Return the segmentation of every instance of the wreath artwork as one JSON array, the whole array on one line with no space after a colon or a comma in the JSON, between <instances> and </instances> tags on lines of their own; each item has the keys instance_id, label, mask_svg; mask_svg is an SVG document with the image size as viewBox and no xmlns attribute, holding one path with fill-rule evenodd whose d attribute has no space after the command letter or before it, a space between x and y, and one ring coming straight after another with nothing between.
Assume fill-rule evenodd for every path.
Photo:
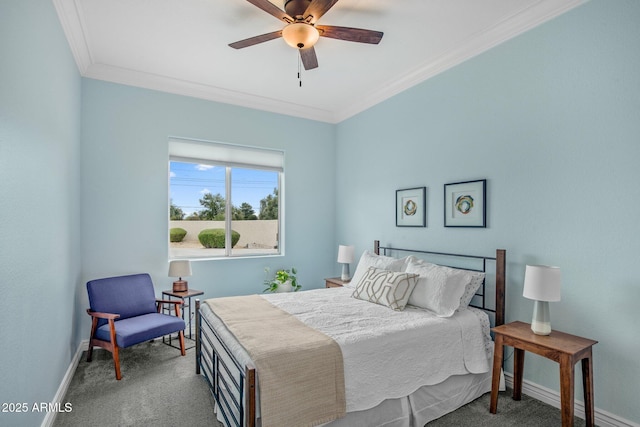
<instances>
[{"instance_id":1,"label":"wreath artwork","mask_svg":"<svg viewBox=\"0 0 640 427\"><path fill-rule=\"evenodd\" d=\"M460 182L444 184L444 223L445 227L473 227L486 228L486 189L487 179L480 180Z\"/></svg>"},{"instance_id":2,"label":"wreath artwork","mask_svg":"<svg viewBox=\"0 0 640 427\"><path fill-rule=\"evenodd\" d=\"M426 187L411 188L396 190L396 226L401 227L426 227Z\"/></svg>"},{"instance_id":3,"label":"wreath artwork","mask_svg":"<svg viewBox=\"0 0 640 427\"><path fill-rule=\"evenodd\" d=\"M416 214L417 210L417 205L414 201L410 199L405 203L404 207L404 211L405 215L412 216Z\"/></svg>"},{"instance_id":4,"label":"wreath artwork","mask_svg":"<svg viewBox=\"0 0 640 427\"><path fill-rule=\"evenodd\" d=\"M456 206L456 210L465 215L471 212L474 206L474 198L469 195L464 195L457 198L455 205Z\"/></svg>"}]
</instances>

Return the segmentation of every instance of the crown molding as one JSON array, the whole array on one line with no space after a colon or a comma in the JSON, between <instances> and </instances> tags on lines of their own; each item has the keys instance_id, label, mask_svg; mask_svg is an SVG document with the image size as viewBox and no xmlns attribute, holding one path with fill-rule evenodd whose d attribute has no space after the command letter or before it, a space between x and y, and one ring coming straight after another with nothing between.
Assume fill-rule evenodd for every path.
<instances>
[{"instance_id":1,"label":"crown molding","mask_svg":"<svg viewBox=\"0 0 640 427\"><path fill-rule=\"evenodd\" d=\"M383 85L380 90L374 92L360 101L336 112L336 121L341 122L371 107L437 75L537 26L566 12L584 3L589 0L570 0L558 5L556 1L542 0L536 4L517 13L505 19L496 25L461 42L456 48L437 58L428 61Z\"/></svg>"},{"instance_id":2,"label":"crown molding","mask_svg":"<svg viewBox=\"0 0 640 427\"><path fill-rule=\"evenodd\" d=\"M281 101L269 98L257 96L202 84L149 73L101 64L91 64L83 75L84 77L175 94L192 97L248 108L318 121L335 123L335 118L332 112L303 105Z\"/></svg>"},{"instance_id":3,"label":"crown molding","mask_svg":"<svg viewBox=\"0 0 640 427\"><path fill-rule=\"evenodd\" d=\"M58 15L80 73L84 77L155 90L296 117L335 124L345 120L494 47L574 8L589 0L569 0L560 2L552 0L541 0L511 16L507 17L494 26L463 41L455 48L443 55L428 61L387 82L355 102L350 101L348 105L337 105L335 110L331 111L230 90L155 74L95 63L92 59L90 45L82 18L83 17L80 0L53 0Z\"/></svg>"},{"instance_id":4,"label":"crown molding","mask_svg":"<svg viewBox=\"0 0 640 427\"><path fill-rule=\"evenodd\" d=\"M86 36L85 26L82 18L81 7L79 3L75 0L52 0L62 27L71 49L72 54L79 70L80 74L84 76L88 68L93 62Z\"/></svg>"}]
</instances>

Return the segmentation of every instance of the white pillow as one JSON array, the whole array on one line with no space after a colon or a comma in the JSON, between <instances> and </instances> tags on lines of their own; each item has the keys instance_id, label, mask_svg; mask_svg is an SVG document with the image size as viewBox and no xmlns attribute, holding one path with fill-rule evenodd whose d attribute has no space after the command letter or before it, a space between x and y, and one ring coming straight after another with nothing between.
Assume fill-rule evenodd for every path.
<instances>
[{"instance_id":1,"label":"white pillow","mask_svg":"<svg viewBox=\"0 0 640 427\"><path fill-rule=\"evenodd\" d=\"M406 272L420 275L418 281L409 299L408 303L415 306L425 308L433 312L440 317L451 317L460 306L461 298L465 291L467 285L472 279L471 275L469 271L450 268L433 264L419 264L410 262L407 267Z\"/></svg>"},{"instance_id":2,"label":"white pillow","mask_svg":"<svg viewBox=\"0 0 640 427\"><path fill-rule=\"evenodd\" d=\"M460 301L460 307L466 307L468 306L481 285L485 277L485 273L483 272L460 269L455 269L451 267L439 266L443 268L450 268L453 270L460 270L468 272L471 275L471 279L466 286ZM433 266L438 264L429 263L425 260L411 256L410 255L407 266L410 264L425 266Z\"/></svg>"},{"instance_id":3,"label":"white pillow","mask_svg":"<svg viewBox=\"0 0 640 427\"><path fill-rule=\"evenodd\" d=\"M387 256L377 255L374 253L367 250L363 252L350 282L344 285L347 287L356 287L366 273L370 266L386 270L400 272L404 271L408 263L409 257L399 259Z\"/></svg>"},{"instance_id":4,"label":"white pillow","mask_svg":"<svg viewBox=\"0 0 640 427\"><path fill-rule=\"evenodd\" d=\"M371 267L369 268L357 285L352 295L355 298L371 302L389 307L396 311L400 311L404 309L415 286L419 275L402 272L397 272Z\"/></svg>"},{"instance_id":5,"label":"white pillow","mask_svg":"<svg viewBox=\"0 0 640 427\"><path fill-rule=\"evenodd\" d=\"M481 285L485 277L485 273L473 271L469 271L471 278L470 282L468 283L462 296L460 302L460 307L467 307L470 303L472 299Z\"/></svg>"}]
</instances>

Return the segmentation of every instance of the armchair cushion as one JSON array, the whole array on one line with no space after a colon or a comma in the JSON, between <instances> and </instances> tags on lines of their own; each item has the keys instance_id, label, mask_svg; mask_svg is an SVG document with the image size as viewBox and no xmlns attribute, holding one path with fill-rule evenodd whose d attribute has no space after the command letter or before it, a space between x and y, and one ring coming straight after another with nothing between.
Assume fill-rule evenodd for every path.
<instances>
[{"instance_id":1,"label":"armchair cushion","mask_svg":"<svg viewBox=\"0 0 640 427\"><path fill-rule=\"evenodd\" d=\"M185 323L182 319L178 317L155 312L115 321L116 339L118 347L125 348L146 341L183 330L185 327ZM110 334L109 325L105 324L97 329L95 337L101 340L110 341Z\"/></svg>"},{"instance_id":2,"label":"armchair cushion","mask_svg":"<svg viewBox=\"0 0 640 427\"><path fill-rule=\"evenodd\" d=\"M87 288L90 306L92 311L120 314L119 321L136 316L157 312L155 300L155 292L151 278L147 273L124 276L114 277L92 280L87 283ZM100 318L98 326L106 324L106 320Z\"/></svg>"}]
</instances>

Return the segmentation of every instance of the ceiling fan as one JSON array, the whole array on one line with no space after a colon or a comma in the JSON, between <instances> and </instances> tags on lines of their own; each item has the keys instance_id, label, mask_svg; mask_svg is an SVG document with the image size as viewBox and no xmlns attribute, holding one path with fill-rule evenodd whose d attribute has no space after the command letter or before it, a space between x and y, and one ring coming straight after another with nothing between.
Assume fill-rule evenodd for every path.
<instances>
[{"instance_id":1,"label":"ceiling fan","mask_svg":"<svg viewBox=\"0 0 640 427\"><path fill-rule=\"evenodd\" d=\"M378 44L382 38L383 32L364 29L324 25L316 25L317 20L321 18L338 0L284 0L284 12L268 0L246 0L266 12L283 21L287 24L283 29L242 40L229 44L231 48L240 49L281 37L292 47L297 48L300 52L300 56L305 69L309 70L319 67L314 47L320 36L354 42L374 44Z\"/></svg>"}]
</instances>

